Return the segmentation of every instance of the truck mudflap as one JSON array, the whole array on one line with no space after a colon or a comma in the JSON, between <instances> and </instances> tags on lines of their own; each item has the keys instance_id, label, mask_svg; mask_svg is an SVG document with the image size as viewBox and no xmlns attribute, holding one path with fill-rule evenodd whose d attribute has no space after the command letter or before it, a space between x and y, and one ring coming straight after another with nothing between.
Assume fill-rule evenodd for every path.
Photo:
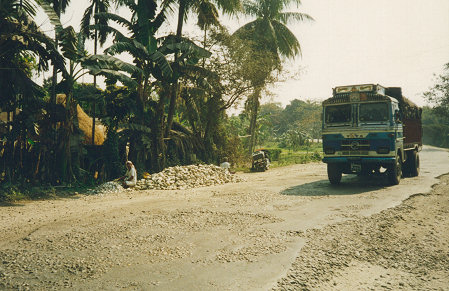
<instances>
[{"instance_id":1,"label":"truck mudflap","mask_svg":"<svg viewBox=\"0 0 449 291\"><path fill-rule=\"evenodd\" d=\"M355 163L366 164L373 163L390 164L394 164L397 158L393 157L356 157L358 158L350 157L326 157L321 160L325 163Z\"/></svg>"}]
</instances>

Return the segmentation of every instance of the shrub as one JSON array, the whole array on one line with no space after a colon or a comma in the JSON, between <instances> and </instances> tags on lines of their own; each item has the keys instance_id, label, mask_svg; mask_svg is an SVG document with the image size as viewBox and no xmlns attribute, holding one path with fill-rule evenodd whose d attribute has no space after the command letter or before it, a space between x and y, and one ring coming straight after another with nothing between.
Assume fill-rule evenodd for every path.
<instances>
[{"instance_id":1,"label":"shrub","mask_svg":"<svg viewBox=\"0 0 449 291\"><path fill-rule=\"evenodd\" d=\"M280 157L280 155L282 151L281 149L266 149L269 151L270 155L270 159L273 161L279 161Z\"/></svg>"}]
</instances>

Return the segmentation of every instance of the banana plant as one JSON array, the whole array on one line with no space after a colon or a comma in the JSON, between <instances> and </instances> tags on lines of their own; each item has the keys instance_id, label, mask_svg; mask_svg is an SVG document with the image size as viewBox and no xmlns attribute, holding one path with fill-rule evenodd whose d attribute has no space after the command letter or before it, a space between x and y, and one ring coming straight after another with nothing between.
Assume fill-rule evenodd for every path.
<instances>
[{"instance_id":1,"label":"banana plant","mask_svg":"<svg viewBox=\"0 0 449 291\"><path fill-rule=\"evenodd\" d=\"M150 96L157 86L168 87L179 74L178 67L192 63L203 57L208 57L210 53L184 37L180 39L170 35L162 38L156 38L156 33L164 22L169 9L166 5L158 9L157 1L134 1L130 0L122 2L133 13L130 20L124 18L119 15L111 13L98 13L94 16L99 19L106 19L122 26L128 33L123 33L110 26L106 30L114 35L114 43L104 51L108 55L96 55L85 57L82 61L85 67L91 74L104 76L110 79L116 79L137 92L136 97L137 110L135 122L143 125L150 122L152 130L152 164L155 170L162 170L165 165L165 154L164 129L166 125L164 115L167 92L159 94L157 102L151 102ZM145 150L141 139L134 139L135 148L140 148L135 155L145 156ZM125 63L115 56L128 52L133 58L133 63ZM176 63L170 63L168 55L180 54ZM146 117L149 113L152 117L150 121ZM136 157L135 160L139 161L145 159ZM163 88L160 92L164 92Z\"/></svg>"}]
</instances>

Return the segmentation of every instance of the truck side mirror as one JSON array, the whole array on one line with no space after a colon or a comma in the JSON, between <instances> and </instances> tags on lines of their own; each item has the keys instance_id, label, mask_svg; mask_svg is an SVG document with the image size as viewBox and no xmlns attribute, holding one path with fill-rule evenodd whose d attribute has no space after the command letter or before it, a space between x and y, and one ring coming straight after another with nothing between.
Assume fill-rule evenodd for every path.
<instances>
[{"instance_id":1,"label":"truck side mirror","mask_svg":"<svg viewBox=\"0 0 449 291\"><path fill-rule=\"evenodd\" d=\"M399 111L400 110L395 110L394 117L395 122L397 123L401 123L401 115Z\"/></svg>"}]
</instances>

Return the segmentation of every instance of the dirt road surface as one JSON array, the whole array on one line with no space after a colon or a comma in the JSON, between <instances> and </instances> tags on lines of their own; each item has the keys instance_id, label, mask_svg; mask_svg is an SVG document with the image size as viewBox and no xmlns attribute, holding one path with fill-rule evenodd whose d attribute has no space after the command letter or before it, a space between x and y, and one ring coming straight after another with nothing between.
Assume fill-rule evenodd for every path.
<instances>
[{"instance_id":1,"label":"dirt road surface","mask_svg":"<svg viewBox=\"0 0 449 291\"><path fill-rule=\"evenodd\" d=\"M170 191L157 190L131 191L105 195L76 195L70 198L41 201L24 202L0 207L0 290L60 290L66 288L72 290L282 290L449 290L449 176L440 176L449 172L449 152L438 148L425 147L421 154L421 175L415 178L404 178L398 186L388 186L385 178L371 179L345 175L340 186L332 186L328 183L325 164L317 163L272 169L266 172L238 174L245 178L246 182L186 190Z\"/></svg>"}]
</instances>

